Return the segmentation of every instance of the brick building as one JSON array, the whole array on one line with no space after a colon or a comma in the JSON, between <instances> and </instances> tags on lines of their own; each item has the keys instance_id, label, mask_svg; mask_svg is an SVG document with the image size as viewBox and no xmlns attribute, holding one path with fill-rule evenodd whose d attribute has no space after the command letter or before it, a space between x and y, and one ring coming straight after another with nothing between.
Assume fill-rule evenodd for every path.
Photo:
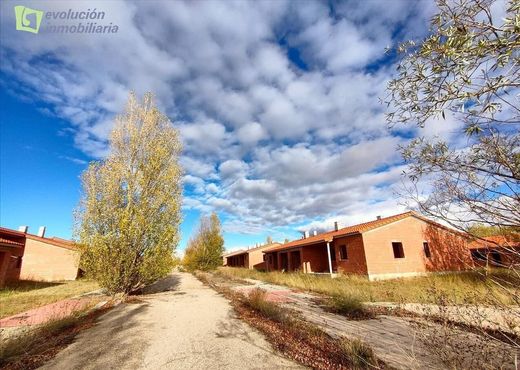
<instances>
[{"instance_id":1,"label":"brick building","mask_svg":"<svg viewBox=\"0 0 520 370\"><path fill-rule=\"evenodd\" d=\"M483 267L497 267L510 268L516 266L520 266L520 235L513 235L505 236L499 235L486 237L481 240L476 240L469 244L471 255L476 266Z\"/></svg>"},{"instance_id":2,"label":"brick building","mask_svg":"<svg viewBox=\"0 0 520 370\"><path fill-rule=\"evenodd\" d=\"M44 236L44 228L41 228L39 235L30 234L25 231L18 231L0 227L0 286L4 285L6 281L21 280L56 281L65 280L73 280L77 277L79 261L79 253L72 242L58 238L49 238Z\"/></svg>"},{"instance_id":3,"label":"brick building","mask_svg":"<svg viewBox=\"0 0 520 370\"><path fill-rule=\"evenodd\" d=\"M268 249L276 247L280 245L279 243L271 243L254 248L232 252L223 256L224 258L224 266L249 268L250 269L264 270L266 269L263 252Z\"/></svg>"},{"instance_id":4,"label":"brick building","mask_svg":"<svg viewBox=\"0 0 520 370\"><path fill-rule=\"evenodd\" d=\"M299 271L307 273L353 273L365 275L371 280L422 275L430 272L451 271L459 271L473 267L473 262L470 255L467 237L463 234L434 222L413 212L404 213L351 226L300 239L264 251L268 270Z\"/></svg>"}]
</instances>

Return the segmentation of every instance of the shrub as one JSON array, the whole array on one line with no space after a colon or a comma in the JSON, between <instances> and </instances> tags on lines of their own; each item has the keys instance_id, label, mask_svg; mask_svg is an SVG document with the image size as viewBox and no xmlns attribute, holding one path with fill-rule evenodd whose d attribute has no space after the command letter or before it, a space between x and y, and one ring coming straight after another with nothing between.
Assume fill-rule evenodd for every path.
<instances>
[{"instance_id":1,"label":"shrub","mask_svg":"<svg viewBox=\"0 0 520 370\"><path fill-rule=\"evenodd\" d=\"M247 305L260 313L264 316L268 318L278 322L283 323L287 322L289 318L286 312L279 306L275 303L268 301L266 297L267 295L265 291L258 288L254 288L249 294L246 300Z\"/></svg>"},{"instance_id":2,"label":"shrub","mask_svg":"<svg viewBox=\"0 0 520 370\"><path fill-rule=\"evenodd\" d=\"M378 360L371 347L358 339L340 338L340 346L345 356L349 361L352 365L354 369L359 369L380 368Z\"/></svg>"},{"instance_id":3,"label":"shrub","mask_svg":"<svg viewBox=\"0 0 520 370\"><path fill-rule=\"evenodd\" d=\"M328 307L330 311L346 316L353 319L365 319L373 317L373 315L364 305L360 298L353 295L334 295L331 299L326 302L326 306Z\"/></svg>"}]
</instances>

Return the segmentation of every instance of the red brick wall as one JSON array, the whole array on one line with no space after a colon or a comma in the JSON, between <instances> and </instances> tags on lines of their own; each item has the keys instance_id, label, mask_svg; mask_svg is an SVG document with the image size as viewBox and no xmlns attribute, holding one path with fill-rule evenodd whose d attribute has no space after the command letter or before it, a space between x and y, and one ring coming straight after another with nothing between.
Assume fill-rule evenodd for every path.
<instances>
[{"instance_id":1,"label":"red brick wall","mask_svg":"<svg viewBox=\"0 0 520 370\"><path fill-rule=\"evenodd\" d=\"M419 274L432 271L447 271L468 269L472 266L471 258L464 240L455 233L450 232L414 217L407 218L367 232L363 234L363 240L369 277L374 278L387 278ZM404 258L394 258L392 246L392 242L402 242L404 251ZM423 245L424 240L428 242L432 257L428 259L424 254Z\"/></svg>"},{"instance_id":2,"label":"red brick wall","mask_svg":"<svg viewBox=\"0 0 520 370\"><path fill-rule=\"evenodd\" d=\"M55 281L64 280L74 280L77 276L79 261L79 252L77 251L49 244L39 240L34 240L27 237L20 276L20 279L29 280Z\"/></svg>"},{"instance_id":3,"label":"red brick wall","mask_svg":"<svg viewBox=\"0 0 520 370\"><path fill-rule=\"evenodd\" d=\"M339 238L334 240L334 247L336 258L336 263L337 271L341 273L348 273L367 274L367 269L366 260L362 236L358 234ZM345 245L347 249L347 260L341 260L340 250L340 245Z\"/></svg>"},{"instance_id":4,"label":"red brick wall","mask_svg":"<svg viewBox=\"0 0 520 370\"><path fill-rule=\"evenodd\" d=\"M325 243L318 243L320 244L311 245L302 247L302 252L301 257L303 265L304 264L308 263L308 267L309 265L311 270L306 272L329 272L327 252L326 245Z\"/></svg>"}]
</instances>

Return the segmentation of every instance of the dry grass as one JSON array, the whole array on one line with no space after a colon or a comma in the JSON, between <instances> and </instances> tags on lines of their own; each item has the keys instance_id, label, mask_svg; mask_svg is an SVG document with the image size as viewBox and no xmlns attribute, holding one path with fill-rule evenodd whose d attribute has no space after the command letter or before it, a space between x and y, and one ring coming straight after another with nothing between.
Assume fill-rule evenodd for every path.
<instances>
[{"instance_id":1,"label":"dry grass","mask_svg":"<svg viewBox=\"0 0 520 370\"><path fill-rule=\"evenodd\" d=\"M0 339L0 368L12 370L28 370L38 368L51 358L65 346L69 344L80 331L85 329L94 325L97 318L109 309L109 305L100 310L92 311L95 301L90 306L65 318L53 320L21 333L13 337Z\"/></svg>"},{"instance_id":2,"label":"dry grass","mask_svg":"<svg viewBox=\"0 0 520 370\"><path fill-rule=\"evenodd\" d=\"M444 292L454 303L487 303L490 292L504 304L514 304L511 300L511 296L506 294L492 282L492 279L510 280L515 278L514 274L499 270L490 271L487 276L478 272L471 272L431 275L432 276L380 281L370 281L363 277L355 275L343 275L333 279L326 276L299 273L263 272L246 269L222 267L218 272L224 276L243 279L248 278L256 279L275 284L285 285L290 287L324 294L334 297L349 297L363 301L376 302L421 303L436 303L435 298L428 294L428 289L434 286L440 291ZM470 296L472 301L467 301Z\"/></svg>"},{"instance_id":3,"label":"dry grass","mask_svg":"<svg viewBox=\"0 0 520 370\"><path fill-rule=\"evenodd\" d=\"M344 354L348 359L351 363L353 369L371 369L378 368L379 362L375 354L370 346L358 339L342 338L339 342L339 344L342 349Z\"/></svg>"},{"instance_id":4,"label":"dry grass","mask_svg":"<svg viewBox=\"0 0 520 370\"><path fill-rule=\"evenodd\" d=\"M347 317L354 320L364 320L369 319L375 317L375 316L364 304L359 297L350 295L337 295L333 296L329 299L324 300L324 304L326 309L330 311Z\"/></svg>"},{"instance_id":5,"label":"dry grass","mask_svg":"<svg viewBox=\"0 0 520 370\"><path fill-rule=\"evenodd\" d=\"M21 281L7 285L0 290L0 318L6 317L61 300L79 295L99 288L98 284L92 281L81 279L79 280L53 283L32 281Z\"/></svg>"},{"instance_id":6,"label":"dry grass","mask_svg":"<svg viewBox=\"0 0 520 370\"><path fill-rule=\"evenodd\" d=\"M289 320L286 310L284 310L278 305L274 303L267 300L266 297L267 295L265 291L257 288L251 291L248 296L248 299L245 301L248 306L257 311L264 316L269 319L273 320L277 322L284 323Z\"/></svg>"}]
</instances>

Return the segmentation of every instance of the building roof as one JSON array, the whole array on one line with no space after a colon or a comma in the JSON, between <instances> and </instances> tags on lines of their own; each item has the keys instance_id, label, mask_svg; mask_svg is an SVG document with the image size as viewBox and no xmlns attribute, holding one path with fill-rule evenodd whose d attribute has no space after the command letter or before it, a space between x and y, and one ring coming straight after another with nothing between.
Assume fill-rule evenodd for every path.
<instances>
[{"instance_id":1,"label":"building roof","mask_svg":"<svg viewBox=\"0 0 520 370\"><path fill-rule=\"evenodd\" d=\"M279 244L281 243L270 243L272 244L268 244L262 245L258 247L246 249L242 249L228 253L222 256L225 257L225 258L238 255L245 254L254 251L258 250L262 251L265 249L269 249L274 248L281 245Z\"/></svg>"},{"instance_id":2,"label":"building roof","mask_svg":"<svg viewBox=\"0 0 520 370\"><path fill-rule=\"evenodd\" d=\"M15 241L3 238L4 237L0 237L0 244L5 245L17 247L23 247L24 245L24 243L22 242Z\"/></svg>"},{"instance_id":3,"label":"building roof","mask_svg":"<svg viewBox=\"0 0 520 370\"><path fill-rule=\"evenodd\" d=\"M40 237L36 235L25 233L15 230L7 228L0 227L0 242L4 244L4 240L8 240L6 244L10 244L20 246L25 246L25 239L27 238L67 249L76 250L76 244L73 242L65 239L54 237ZM16 239L15 241L12 239Z\"/></svg>"},{"instance_id":4,"label":"building roof","mask_svg":"<svg viewBox=\"0 0 520 370\"><path fill-rule=\"evenodd\" d=\"M469 249L487 248L508 247L516 247L520 246L520 235L516 235L516 237L512 235L507 236L501 235L495 235L493 236L485 237L472 241L469 245Z\"/></svg>"},{"instance_id":5,"label":"building roof","mask_svg":"<svg viewBox=\"0 0 520 370\"><path fill-rule=\"evenodd\" d=\"M341 228L337 230L327 232L301 239L295 240L263 252L266 253L298 247L331 241L336 238L348 235L359 234L384 226L411 216L418 218L426 222L434 224L443 228L461 234L456 231L432 221L412 211L406 212L366 222Z\"/></svg>"},{"instance_id":6,"label":"building roof","mask_svg":"<svg viewBox=\"0 0 520 370\"><path fill-rule=\"evenodd\" d=\"M25 242L25 234L21 232L1 227L0 228L0 242L3 246L12 247L23 247Z\"/></svg>"}]
</instances>

